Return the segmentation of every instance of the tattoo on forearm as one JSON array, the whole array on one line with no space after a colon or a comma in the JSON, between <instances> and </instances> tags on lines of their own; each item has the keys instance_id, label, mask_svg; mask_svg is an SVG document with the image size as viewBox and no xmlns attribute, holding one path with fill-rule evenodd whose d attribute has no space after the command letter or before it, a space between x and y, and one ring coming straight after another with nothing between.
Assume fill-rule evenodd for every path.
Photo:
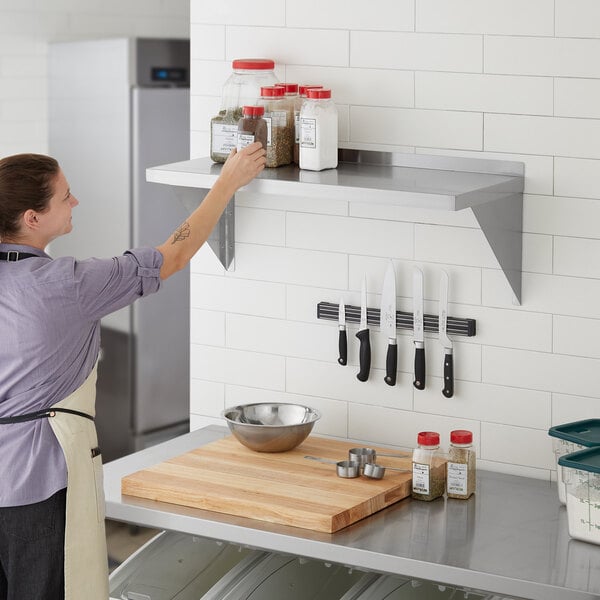
<instances>
[{"instance_id":1,"label":"tattoo on forearm","mask_svg":"<svg viewBox=\"0 0 600 600\"><path fill-rule=\"evenodd\" d=\"M175 244L177 242L182 241L186 239L190 236L191 230L189 223L186 221L180 225L176 231L174 232L173 237L172 244Z\"/></svg>"}]
</instances>

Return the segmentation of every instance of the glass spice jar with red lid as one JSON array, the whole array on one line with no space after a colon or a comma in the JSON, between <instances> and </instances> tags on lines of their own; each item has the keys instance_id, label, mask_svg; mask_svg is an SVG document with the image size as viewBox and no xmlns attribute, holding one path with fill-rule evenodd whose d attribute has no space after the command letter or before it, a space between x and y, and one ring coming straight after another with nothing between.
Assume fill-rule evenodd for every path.
<instances>
[{"instance_id":1,"label":"glass spice jar with red lid","mask_svg":"<svg viewBox=\"0 0 600 600\"><path fill-rule=\"evenodd\" d=\"M338 164L338 115L336 106L332 98L331 89L309 87L306 91L307 96L302 105L300 116L299 165L301 169L320 171L325 169L336 168Z\"/></svg>"},{"instance_id":2,"label":"glass spice jar with red lid","mask_svg":"<svg viewBox=\"0 0 600 600\"><path fill-rule=\"evenodd\" d=\"M292 161L297 165L299 161L299 117L303 99L299 93L299 84L295 83L284 82L275 84L278 87L282 87L285 92L285 96L290 102L293 108L294 128L294 141Z\"/></svg>"},{"instance_id":3,"label":"glass spice jar with red lid","mask_svg":"<svg viewBox=\"0 0 600 600\"><path fill-rule=\"evenodd\" d=\"M237 151L257 141L261 142L262 146L266 151L267 143L267 124L263 117L264 113L264 107L251 105L243 107L243 115L238 122Z\"/></svg>"},{"instance_id":4,"label":"glass spice jar with red lid","mask_svg":"<svg viewBox=\"0 0 600 600\"><path fill-rule=\"evenodd\" d=\"M286 98L284 88L276 86L261 86L259 105L264 106L265 112L264 116L268 129L267 144L266 167L276 167L290 164L292 161L294 138L293 104Z\"/></svg>"},{"instance_id":5,"label":"glass spice jar with red lid","mask_svg":"<svg viewBox=\"0 0 600 600\"><path fill-rule=\"evenodd\" d=\"M411 498L420 500L430 501L443 496L446 486L446 458L440 450L440 436L438 432L423 431L418 433L417 440L417 448L413 450L412 465L412 485Z\"/></svg>"},{"instance_id":6,"label":"glass spice jar with red lid","mask_svg":"<svg viewBox=\"0 0 600 600\"><path fill-rule=\"evenodd\" d=\"M473 435L471 431L465 430L453 430L450 434L450 443L448 455L447 472L447 498L467 499L475 492L476 486L476 453L473 447Z\"/></svg>"}]
</instances>

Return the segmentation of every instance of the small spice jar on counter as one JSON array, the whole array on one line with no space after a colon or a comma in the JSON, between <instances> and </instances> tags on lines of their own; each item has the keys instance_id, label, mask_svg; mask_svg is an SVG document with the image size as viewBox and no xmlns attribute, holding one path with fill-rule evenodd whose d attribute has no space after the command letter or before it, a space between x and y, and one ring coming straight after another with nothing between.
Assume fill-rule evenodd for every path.
<instances>
[{"instance_id":1,"label":"small spice jar on counter","mask_svg":"<svg viewBox=\"0 0 600 600\"><path fill-rule=\"evenodd\" d=\"M447 498L467 499L474 493L476 485L476 453L472 445L473 439L472 432L465 430L455 430L450 432L450 444L448 456L447 471Z\"/></svg>"},{"instance_id":2,"label":"small spice jar on counter","mask_svg":"<svg viewBox=\"0 0 600 600\"><path fill-rule=\"evenodd\" d=\"M268 126L266 167L276 167L292 163L294 135L293 104L285 96L284 88L275 86L261 86L260 104L265 108L264 118Z\"/></svg>"},{"instance_id":3,"label":"small spice jar on counter","mask_svg":"<svg viewBox=\"0 0 600 600\"><path fill-rule=\"evenodd\" d=\"M446 486L446 458L440 449L440 435L436 432L424 431L418 433L417 440L418 447L413 450L412 467L412 488L411 497L419 500L430 501L443 496Z\"/></svg>"},{"instance_id":4,"label":"small spice jar on counter","mask_svg":"<svg viewBox=\"0 0 600 600\"><path fill-rule=\"evenodd\" d=\"M210 128L211 137L210 144L211 151L210 155L213 162L224 163L232 149L236 147L237 141L237 124L242 115L242 106L257 104L261 87L274 85L278 80L274 71L275 64L273 60L260 58L250 58L232 60L232 72L223 86L219 113L211 119Z\"/></svg>"},{"instance_id":5,"label":"small spice jar on counter","mask_svg":"<svg viewBox=\"0 0 600 600\"><path fill-rule=\"evenodd\" d=\"M264 107L260 106L243 106L243 115L238 122L237 149L238 151L256 141L260 141L265 151L267 146L267 124L263 117L264 111Z\"/></svg>"},{"instance_id":6,"label":"small spice jar on counter","mask_svg":"<svg viewBox=\"0 0 600 600\"><path fill-rule=\"evenodd\" d=\"M307 99L303 102L300 115L299 165L301 169L317 171L338 167L338 118L337 109L331 97L331 89L307 88Z\"/></svg>"}]
</instances>

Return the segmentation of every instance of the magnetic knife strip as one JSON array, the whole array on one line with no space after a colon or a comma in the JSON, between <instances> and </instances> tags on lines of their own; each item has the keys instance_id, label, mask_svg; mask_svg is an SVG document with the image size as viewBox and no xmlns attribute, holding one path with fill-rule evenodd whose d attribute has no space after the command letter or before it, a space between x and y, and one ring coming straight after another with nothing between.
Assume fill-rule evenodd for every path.
<instances>
[{"instance_id":1,"label":"magnetic knife strip","mask_svg":"<svg viewBox=\"0 0 600 600\"><path fill-rule=\"evenodd\" d=\"M467 318L459 318L448 316L447 321L447 331L448 335L456 335L472 337L476 335L476 320ZM320 319L338 321L339 306L337 303L323 302L317 303L317 318ZM396 328L413 330L413 312L396 311ZM424 314L424 331L429 332L439 332L439 319L437 315ZM351 323L360 323L360 306L345 305L345 312L346 322ZM380 309L372 308L367 308L367 322L371 325L380 325Z\"/></svg>"}]
</instances>

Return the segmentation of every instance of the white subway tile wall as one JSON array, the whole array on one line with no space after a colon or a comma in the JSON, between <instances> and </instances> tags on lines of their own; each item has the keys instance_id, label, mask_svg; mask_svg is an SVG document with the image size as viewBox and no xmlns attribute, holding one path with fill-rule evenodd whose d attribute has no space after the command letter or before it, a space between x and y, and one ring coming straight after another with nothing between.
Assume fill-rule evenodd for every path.
<instances>
[{"instance_id":1,"label":"white subway tile wall","mask_svg":"<svg viewBox=\"0 0 600 600\"><path fill-rule=\"evenodd\" d=\"M320 1L259 0L250 12L242 0L214 3L191 0L192 72L192 157L208 155L209 120L218 106L222 85L230 71L230 60L243 55L272 57L280 80L329 85L340 110L340 138L347 146L420 153L520 161L525 164L522 305L514 305L505 279L471 212L448 214L370 204L367 194L363 202L238 194L236 218L236 256L233 270L225 271L207 248L200 251L192 263L192 425L219 422L222 406L262 400L304 402L324 411L315 433L405 448L413 447L419 429L439 430L446 446L452 428L472 429L482 468L551 480L554 469L548 426L598 415L600 403L600 70L600 3L592 0L381 0L376 9L361 0L336 0L324 11ZM361 281L366 273L369 305L379 307L381 286L389 258L397 271L398 310L412 311L412 267L419 266L425 275L425 313L436 314L441 268L450 272L450 314L477 319L477 336L455 339L455 397L442 397L442 351L435 334L426 334L427 388L419 392L412 387L413 349L411 333L399 331L399 383L393 388L383 382L386 341L376 325L371 330L373 353L371 377L365 384L356 379L358 360L357 324L348 324L349 356L346 368L337 364L337 323L316 319L318 301L359 305ZM3 66L33 79L39 64L23 59ZM4 110L20 110L5 99Z\"/></svg>"},{"instance_id":2,"label":"white subway tile wall","mask_svg":"<svg viewBox=\"0 0 600 600\"><path fill-rule=\"evenodd\" d=\"M47 96L47 60L48 42L122 36L165 37L188 38L190 29L189 21L190 9L188 0L85 0L0 0L0 157L23 152L48 153Z\"/></svg>"}]
</instances>

